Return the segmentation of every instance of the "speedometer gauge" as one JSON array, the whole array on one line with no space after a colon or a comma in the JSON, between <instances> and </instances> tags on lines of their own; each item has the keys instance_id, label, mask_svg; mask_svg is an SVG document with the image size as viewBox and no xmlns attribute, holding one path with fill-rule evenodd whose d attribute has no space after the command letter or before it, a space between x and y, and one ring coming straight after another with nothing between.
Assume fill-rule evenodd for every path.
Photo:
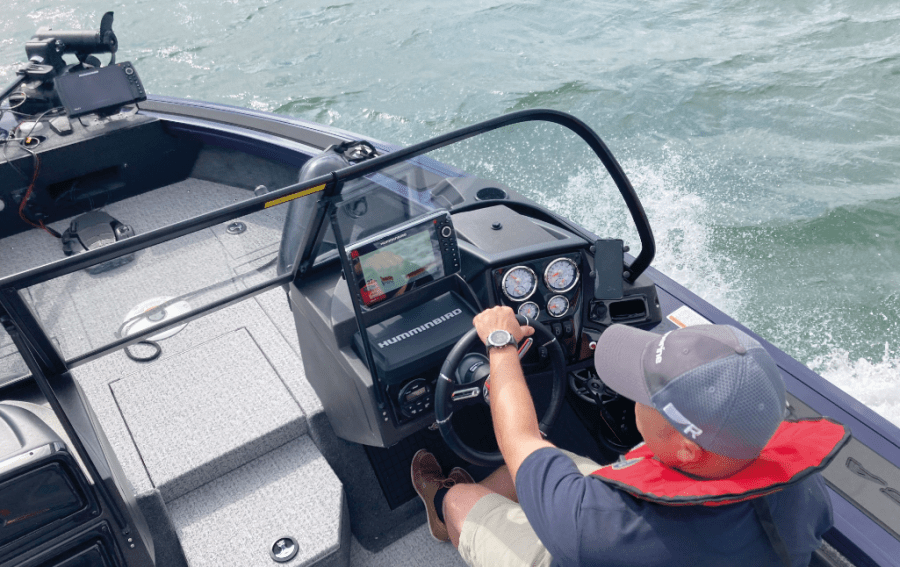
<instances>
[{"instance_id":1,"label":"speedometer gauge","mask_svg":"<svg viewBox=\"0 0 900 567\"><path fill-rule=\"evenodd\" d=\"M577 282L579 277L579 271L576 263L572 260L568 258L558 258L549 264L545 270L544 275L544 280L547 287L556 292L564 292L573 288Z\"/></svg>"},{"instance_id":2,"label":"speedometer gauge","mask_svg":"<svg viewBox=\"0 0 900 567\"><path fill-rule=\"evenodd\" d=\"M531 296L537 288L537 278L535 272L531 269L525 266L517 266L509 270L504 276L502 280L502 291L508 298L514 301L521 301Z\"/></svg>"},{"instance_id":3,"label":"speedometer gauge","mask_svg":"<svg viewBox=\"0 0 900 567\"><path fill-rule=\"evenodd\" d=\"M536 320L540 312L538 305L534 302L530 301L520 305L517 311L519 315L531 320Z\"/></svg>"},{"instance_id":4,"label":"speedometer gauge","mask_svg":"<svg viewBox=\"0 0 900 567\"><path fill-rule=\"evenodd\" d=\"M566 314L569 308L569 302L567 298L560 295L558 295L551 298L547 303L547 309L549 314L554 317L561 317Z\"/></svg>"}]
</instances>

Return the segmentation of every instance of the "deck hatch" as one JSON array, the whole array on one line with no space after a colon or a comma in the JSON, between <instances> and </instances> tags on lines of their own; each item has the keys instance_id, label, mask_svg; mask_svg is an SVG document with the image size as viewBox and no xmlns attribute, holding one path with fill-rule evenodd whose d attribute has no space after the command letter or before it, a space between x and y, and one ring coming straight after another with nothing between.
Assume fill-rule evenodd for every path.
<instances>
[{"instance_id":1,"label":"deck hatch","mask_svg":"<svg viewBox=\"0 0 900 567\"><path fill-rule=\"evenodd\" d=\"M151 479L166 501L170 501L220 476L305 433L306 425L302 411L247 329L242 327L180 354L163 359L145 369L110 384L111 390Z\"/></svg>"}]
</instances>

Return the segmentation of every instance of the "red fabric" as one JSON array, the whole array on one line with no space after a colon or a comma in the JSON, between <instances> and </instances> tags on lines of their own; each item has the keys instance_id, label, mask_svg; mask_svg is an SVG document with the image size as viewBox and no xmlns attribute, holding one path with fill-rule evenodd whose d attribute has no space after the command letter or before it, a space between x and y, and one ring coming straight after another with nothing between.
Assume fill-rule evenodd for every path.
<instances>
[{"instance_id":1,"label":"red fabric","mask_svg":"<svg viewBox=\"0 0 900 567\"><path fill-rule=\"evenodd\" d=\"M711 506L735 503L780 490L784 485L798 480L826 466L850 435L844 426L825 418L816 420L784 421L759 456L750 466L727 478L710 480L692 478L655 460L651 451L644 444L625 455L626 464L616 463L598 469L593 475L638 497L660 503L672 505L690 505L701 504Z\"/></svg>"}]
</instances>

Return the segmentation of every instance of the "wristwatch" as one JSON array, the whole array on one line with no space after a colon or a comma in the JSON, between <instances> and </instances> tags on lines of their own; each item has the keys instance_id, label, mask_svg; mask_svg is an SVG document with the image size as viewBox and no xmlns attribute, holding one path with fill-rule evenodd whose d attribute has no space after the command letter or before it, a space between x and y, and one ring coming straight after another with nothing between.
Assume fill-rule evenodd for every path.
<instances>
[{"instance_id":1,"label":"wristwatch","mask_svg":"<svg viewBox=\"0 0 900 567\"><path fill-rule=\"evenodd\" d=\"M495 330L488 335L486 345L488 349L495 348L501 348L510 345L517 347L517 342L509 332L505 330Z\"/></svg>"}]
</instances>

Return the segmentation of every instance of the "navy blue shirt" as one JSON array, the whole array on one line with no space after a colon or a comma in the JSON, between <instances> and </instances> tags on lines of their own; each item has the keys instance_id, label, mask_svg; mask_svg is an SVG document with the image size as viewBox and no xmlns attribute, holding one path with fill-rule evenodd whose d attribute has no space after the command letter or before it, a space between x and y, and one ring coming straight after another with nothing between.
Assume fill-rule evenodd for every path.
<instances>
[{"instance_id":1,"label":"navy blue shirt","mask_svg":"<svg viewBox=\"0 0 900 567\"><path fill-rule=\"evenodd\" d=\"M553 558L553 566L585 566L596 565L629 566L703 567L709 565L748 566L782 565L759 521L752 505L747 502L714 507L702 506L667 506L638 499L595 478L583 476L569 457L555 448L542 448L527 457L517 472L516 488L519 501L532 527ZM820 545L821 536L832 524L831 504L820 475L815 474L766 498L780 535L788 547L793 566L808 566L812 551Z\"/></svg>"}]
</instances>

